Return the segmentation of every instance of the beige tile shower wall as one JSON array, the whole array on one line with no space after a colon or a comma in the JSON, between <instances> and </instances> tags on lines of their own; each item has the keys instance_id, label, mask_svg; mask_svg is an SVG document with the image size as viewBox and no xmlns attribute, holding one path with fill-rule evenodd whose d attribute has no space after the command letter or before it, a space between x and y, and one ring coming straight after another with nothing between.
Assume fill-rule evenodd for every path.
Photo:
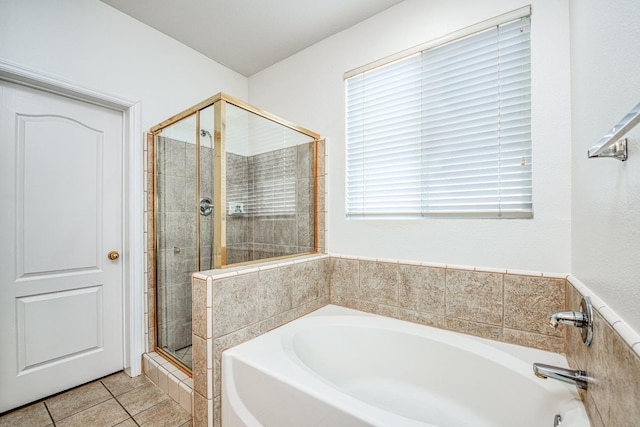
<instances>
[{"instance_id":1,"label":"beige tile shower wall","mask_svg":"<svg viewBox=\"0 0 640 427\"><path fill-rule=\"evenodd\" d=\"M567 328L567 358L571 368L584 370L591 379L587 391L579 390L581 396L593 427L637 426L640 422L640 337L632 331L605 306L592 296L594 308L594 334L591 346L584 346L578 328ZM570 279L567 284L568 310L578 310L582 293L576 287L584 289L578 281Z\"/></svg>"},{"instance_id":2,"label":"beige tile shower wall","mask_svg":"<svg viewBox=\"0 0 640 427\"><path fill-rule=\"evenodd\" d=\"M491 339L555 352L564 353L564 329L555 330L549 327L548 319L551 314L565 309L565 277L529 272L515 272L486 269L491 271L441 265L431 265L341 257L332 257L330 261L330 275L331 303L351 308Z\"/></svg>"},{"instance_id":3,"label":"beige tile shower wall","mask_svg":"<svg viewBox=\"0 0 640 427\"><path fill-rule=\"evenodd\" d=\"M231 153L227 153L227 199L244 203L248 215L235 216L227 215L227 260L229 264L251 261L300 253L306 253L314 251L314 208L324 227L324 140L315 144L314 142L263 153L247 157ZM273 173L274 159L283 159L290 179L295 185L286 192L295 204L295 210L287 213L257 214L258 205L267 200L281 196L282 189L270 189L268 181ZM314 175L318 177L318 199L314 203ZM318 153L318 172L314 172L314 162L315 154L313 150L317 146Z\"/></svg>"},{"instance_id":4,"label":"beige tile shower wall","mask_svg":"<svg viewBox=\"0 0 640 427\"><path fill-rule=\"evenodd\" d=\"M312 255L289 260L220 270L195 274L193 278L193 368L194 394L194 425L209 425L220 426L220 364L222 351L246 341L319 308L329 303L329 257L325 255Z\"/></svg>"},{"instance_id":5,"label":"beige tile shower wall","mask_svg":"<svg viewBox=\"0 0 640 427\"><path fill-rule=\"evenodd\" d=\"M156 230L157 243L156 252L157 262L155 295L158 302L156 310L156 330L159 344L171 352L191 345L190 331L191 327L191 274L198 270L196 240L196 172L194 167L196 160L196 146L190 143L165 137L159 137L154 147L158 164L156 178L157 201ZM205 166L205 170L211 169L211 149L203 148L201 166ZM205 184L201 186L202 193L212 195L210 182L208 188ZM204 160L208 160L208 166Z\"/></svg>"}]
</instances>

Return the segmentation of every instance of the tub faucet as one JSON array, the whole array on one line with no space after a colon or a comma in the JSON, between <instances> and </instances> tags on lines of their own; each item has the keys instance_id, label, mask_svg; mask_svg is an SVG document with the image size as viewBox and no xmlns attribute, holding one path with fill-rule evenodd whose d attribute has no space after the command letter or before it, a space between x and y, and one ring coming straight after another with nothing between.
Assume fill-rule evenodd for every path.
<instances>
[{"instance_id":1,"label":"tub faucet","mask_svg":"<svg viewBox=\"0 0 640 427\"><path fill-rule=\"evenodd\" d=\"M534 362L533 367L534 374L538 377L544 379L551 378L574 385L579 388L587 389L587 382L588 378L583 370L573 370Z\"/></svg>"}]
</instances>

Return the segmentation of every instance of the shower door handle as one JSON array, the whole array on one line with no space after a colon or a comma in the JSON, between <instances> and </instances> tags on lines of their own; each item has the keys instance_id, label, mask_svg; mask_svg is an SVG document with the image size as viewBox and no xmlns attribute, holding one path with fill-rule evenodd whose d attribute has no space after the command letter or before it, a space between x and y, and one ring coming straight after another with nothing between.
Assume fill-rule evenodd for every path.
<instances>
[{"instance_id":1,"label":"shower door handle","mask_svg":"<svg viewBox=\"0 0 640 427\"><path fill-rule=\"evenodd\" d=\"M116 251L110 251L107 256L110 260L114 261L118 259L120 256L120 254Z\"/></svg>"}]
</instances>

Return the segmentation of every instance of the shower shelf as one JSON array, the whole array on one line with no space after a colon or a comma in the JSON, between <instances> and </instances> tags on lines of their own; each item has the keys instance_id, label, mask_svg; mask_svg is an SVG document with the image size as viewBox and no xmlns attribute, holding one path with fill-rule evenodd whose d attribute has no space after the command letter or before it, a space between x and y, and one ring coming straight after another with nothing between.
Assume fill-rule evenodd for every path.
<instances>
[{"instance_id":1,"label":"shower shelf","mask_svg":"<svg viewBox=\"0 0 640 427\"><path fill-rule=\"evenodd\" d=\"M622 161L627 160L627 139L620 139L640 122L640 103L639 103L627 114L604 136L600 140L597 145L588 150L588 158L601 157L610 157Z\"/></svg>"}]
</instances>

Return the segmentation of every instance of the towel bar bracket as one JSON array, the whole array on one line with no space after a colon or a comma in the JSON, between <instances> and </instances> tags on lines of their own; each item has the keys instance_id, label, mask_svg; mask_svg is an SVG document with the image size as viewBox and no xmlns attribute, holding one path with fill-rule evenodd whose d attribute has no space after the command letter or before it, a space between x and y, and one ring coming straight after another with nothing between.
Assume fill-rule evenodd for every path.
<instances>
[{"instance_id":1,"label":"towel bar bracket","mask_svg":"<svg viewBox=\"0 0 640 427\"><path fill-rule=\"evenodd\" d=\"M620 139L637 125L640 124L640 103L639 103L628 113L599 141L597 145L588 150L588 158L599 157L610 157L622 161L627 160L627 139Z\"/></svg>"},{"instance_id":2,"label":"towel bar bracket","mask_svg":"<svg viewBox=\"0 0 640 427\"><path fill-rule=\"evenodd\" d=\"M598 153L595 152L599 151L593 148L589 150L587 154L589 158L602 157L607 157L614 158L621 161L626 161L628 157L627 148L627 139L625 138L617 141L608 147Z\"/></svg>"}]
</instances>

